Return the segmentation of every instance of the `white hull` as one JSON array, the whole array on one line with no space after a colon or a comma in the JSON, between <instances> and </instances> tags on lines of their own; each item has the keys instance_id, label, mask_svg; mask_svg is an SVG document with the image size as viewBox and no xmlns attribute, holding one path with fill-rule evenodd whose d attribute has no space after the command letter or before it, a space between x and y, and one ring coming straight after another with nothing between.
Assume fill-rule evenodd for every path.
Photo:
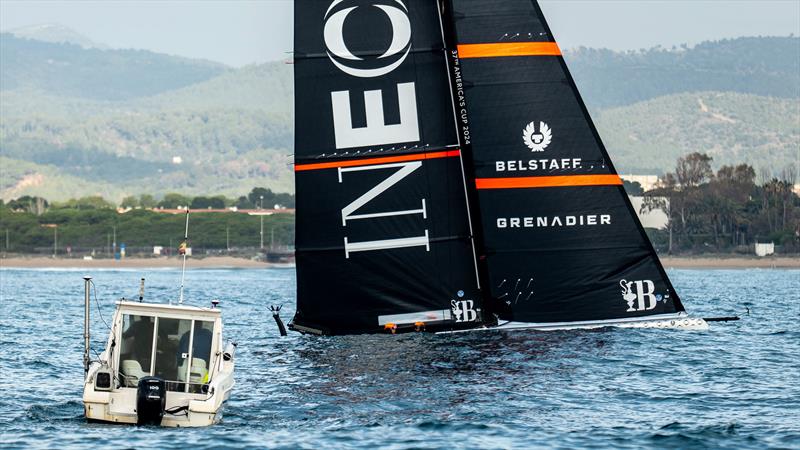
<instances>
[{"instance_id":1,"label":"white hull","mask_svg":"<svg viewBox=\"0 0 800 450\"><path fill-rule=\"evenodd\" d=\"M215 380L209 385L209 394L192 394L180 392L167 392L165 410L183 406L189 406L187 410L174 414L165 413L160 425L167 427L199 427L212 425L218 423L222 418L224 403L229 399L234 383L231 363L230 372L219 372ZM127 424L137 424L136 403L137 390L133 388L119 388L109 391L101 391L94 389L94 373L102 366L98 363L93 363L85 382L83 399L86 419L93 421Z\"/></svg>"},{"instance_id":2,"label":"white hull","mask_svg":"<svg viewBox=\"0 0 800 450\"><path fill-rule=\"evenodd\" d=\"M680 330L701 331L710 329L708 324L703 318L694 318L685 313L680 313L625 319L620 319L574 322L542 323L510 322L503 323L496 326L442 333L455 333L475 331L514 330L526 330L549 331L585 329L593 329L609 327L629 328L675 329Z\"/></svg>"}]
</instances>

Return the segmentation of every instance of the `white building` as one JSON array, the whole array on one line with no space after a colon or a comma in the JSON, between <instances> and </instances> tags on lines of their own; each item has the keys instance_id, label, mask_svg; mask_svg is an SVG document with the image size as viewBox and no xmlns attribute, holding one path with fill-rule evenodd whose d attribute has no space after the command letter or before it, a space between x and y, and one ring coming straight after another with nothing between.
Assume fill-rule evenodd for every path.
<instances>
[{"instance_id":1,"label":"white building","mask_svg":"<svg viewBox=\"0 0 800 450\"><path fill-rule=\"evenodd\" d=\"M775 250L773 241L769 243L755 243L755 252L758 257L763 257L774 254Z\"/></svg>"},{"instance_id":2,"label":"white building","mask_svg":"<svg viewBox=\"0 0 800 450\"><path fill-rule=\"evenodd\" d=\"M667 228L669 220L667 215L662 209L657 209L643 213L641 212L641 207L644 202L644 197L628 196L636 213L643 227L648 228L652 228L662 230ZM669 205L669 199L659 199Z\"/></svg>"}]
</instances>

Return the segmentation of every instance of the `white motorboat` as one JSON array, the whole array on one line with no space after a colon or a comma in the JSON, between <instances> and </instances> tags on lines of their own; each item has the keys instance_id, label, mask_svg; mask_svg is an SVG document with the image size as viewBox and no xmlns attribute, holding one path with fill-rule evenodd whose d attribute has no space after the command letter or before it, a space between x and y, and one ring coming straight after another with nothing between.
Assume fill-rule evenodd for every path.
<instances>
[{"instance_id":1,"label":"white motorboat","mask_svg":"<svg viewBox=\"0 0 800 450\"><path fill-rule=\"evenodd\" d=\"M207 426L221 421L224 403L229 399L234 383L235 343L229 343L223 347L223 329L221 309L217 308L219 301L211 301L211 307L183 306L183 281L181 287L179 305L143 303L144 278L140 290L138 302L124 299L117 302L105 350L94 361L90 361L89 326L91 277L85 277L85 290L84 363L85 375L83 399L86 418L91 421L185 427Z\"/></svg>"},{"instance_id":2,"label":"white motorboat","mask_svg":"<svg viewBox=\"0 0 800 450\"><path fill-rule=\"evenodd\" d=\"M117 305L106 347L97 360L89 362L87 325L87 352L84 357L86 372L83 397L86 418L91 421L185 427L207 426L221 421L223 404L229 398L234 382L234 344L223 345L221 309L215 307L207 308L179 305L153 304L122 300ZM88 318L89 284L92 280L87 277L86 305Z\"/></svg>"}]
</instances>

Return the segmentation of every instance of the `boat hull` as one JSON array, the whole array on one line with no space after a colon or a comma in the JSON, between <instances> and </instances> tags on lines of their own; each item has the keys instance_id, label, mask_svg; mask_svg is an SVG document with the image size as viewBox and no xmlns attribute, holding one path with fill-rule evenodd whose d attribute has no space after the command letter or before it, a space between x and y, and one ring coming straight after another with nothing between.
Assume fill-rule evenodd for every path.
<instances>
[{"instance_id":1,"label":"boat hull","mask_svg":"<svg viewBox=\"0 0 800 450\"><path fill-rule=\"evenodd\" d=\"M95 423L120 424L137 425L137 418L136 413L124 412L114 412L110 411L102 404L85 403L85 416L88 422ZM214 414L191 412L185 416L175 417L165 415L160 424L163 427L201 427L213 425L222 421L222 411Z\"/></svg>"},{"instance_id":2,"label":"boat hull","mask_svg":"<svg viewBox=\"0 0 800 450\"><path fill-rule=\"evenodd\" d=\"M458 333L472 331L488 331L525 330L550 331L607 328L607 327L624 328L671 329L691 331L704 331L709 329L708 323L702 318L691 317L684 313L644 317L640 318L571 322L547 323L507 322L492 326L464 330L441 332L445 333Z\"/></svg>"},{"instance_id":3,"label":"boat hull","mask_svg":"<svg viewBox=\"0 0 800 450\"><path fill-rule=\"evenodd\" d=\"M229 399L234 384L233 375L233 365L230 364L225 371L219 372L216 377L209 385L209 394L205 395L174 392L167 392L165 410L167 411L183 407L181 411L174 414L165 413L160 425L166 427L200 427L214 425L222 420L224 403ZM102 366L98 363L94 363L90 369L85 382L83 398L85 415L86 419L93 422L124 424L137 424L138 418L136 411L136 398L137 390L133 388L117 388L107 391L97 390L94 385L94 375Z\"/></svg>"}]
</instances>

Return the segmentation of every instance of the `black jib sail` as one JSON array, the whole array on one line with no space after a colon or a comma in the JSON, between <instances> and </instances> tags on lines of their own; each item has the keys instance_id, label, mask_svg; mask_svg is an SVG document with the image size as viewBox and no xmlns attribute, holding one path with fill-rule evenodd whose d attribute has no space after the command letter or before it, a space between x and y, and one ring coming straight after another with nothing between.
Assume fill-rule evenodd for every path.
<instances>
[{"instance_id":1,"label":"black jib sail","mask_svg":"<svg viewBox=\"0 0 800 450\"><path fill-rule=\"evenodd\" d=\"M331 334L368 333L406 327L420 328L453 327L480 322L480 298L461 156L458 142L438 6L431 0L295 1L295 170L297 205L296 231L297 311L290 327L300 331Z\"/></svg>"},{"instance_id":2,"label":"black jib sail","mask_svg":"<svg viewBox=\"0 0 800 450\"><path fill-rule=\"evenodd\" d=\"M487 305L502 319L519 322L547 324L610 321L617 322L649 316L671 317L684 309L633 210L625 192L537 3L530 0L452 0L447 15L453 24L459 59L455 62L468 116L461 117L468 128L470 145L465 147L474 161L473 174L478 201L483 248L478 251L486 257L488 279L483 281Z\"/></svg>"}]
</instances>

